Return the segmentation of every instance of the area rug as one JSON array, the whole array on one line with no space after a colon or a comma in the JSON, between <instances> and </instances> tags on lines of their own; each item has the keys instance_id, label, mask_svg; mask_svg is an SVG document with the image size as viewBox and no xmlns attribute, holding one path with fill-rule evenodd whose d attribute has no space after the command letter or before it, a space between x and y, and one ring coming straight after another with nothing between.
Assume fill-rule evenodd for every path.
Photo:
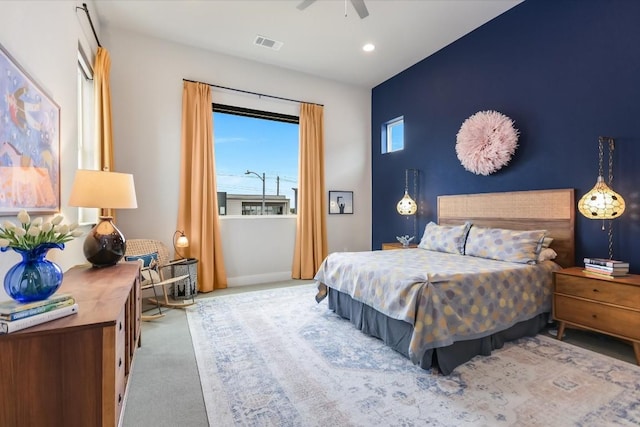
<instances>
[{"instance_id":1,"label":"area rug","mask_svg":"<svg viewBox=\"0 0 640 427\"><path fill-rule=\"evenodd\" d=\"M316 304L313 284L202 299L187 311L209 422L211 426L480 426L577 426L640 425L640 370L637 366L567 344L543 335L511 342L487 357L480 356L457 368L448 376L419 368L375 338L368 337L327 309L326 301Z\"/></svg>"}]
</instances>

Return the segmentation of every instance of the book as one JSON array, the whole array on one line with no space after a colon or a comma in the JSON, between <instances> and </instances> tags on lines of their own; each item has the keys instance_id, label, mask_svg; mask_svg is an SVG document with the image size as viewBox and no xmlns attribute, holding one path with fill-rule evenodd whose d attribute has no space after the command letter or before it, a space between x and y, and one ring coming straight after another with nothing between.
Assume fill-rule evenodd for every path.
<instances>
[{"instance_id":1,"label":"book","mask_svg":"<svg viewBox=\"0 0 640 427\"><path fill-rule=\"evenodd\" d=\"M629 269L628 267L610 267L593 264L585 263L585 268L589 268L595 270L597 270L610 273L615 272L622 272L626 273L630 270Z\"/></svg>"},{"instance_id":2,"label":"book","mask_svg":"<svg viewBox=\"0 0 640 427\"><path fill-rule=\"evenodd\" d=\"M4 301L0 302L0 314L6 315L26 310L33 308L42 306L72 298L72 295L68 293L57 293L44 300L31 302L27 303L22 303L12 300Z\"/></svg>"},{"instance_id":3,"label":"book","mask_svg":"<svg viewBox=\"0 0 640 427\"><path fill-rule=\"evenodd\" d=\"M21 319L13 321L8 321L0 320L0 335L15 332L27 328L74 314L78 312L78 304L74 302L74 304L43 313L31 316Z\"/></svg>"},{"instance_id":4,"label":"book","mask_svg":"<svg viewBox=\"0 0 640 427\"><path fill-rule=\"evenodd\" d=\"M0 320L13 321L50 311L67 306L74 304L75 302L74 298L69 298L64 300L51 303L8 314L0 314Z\"/></svg>"},{"instance_id":5,"label":"book","mask_svg":"<svg viewBox=\"0 0 640 427\"><path fill-rule=\"evenodd\" d=\"M601 268L597 268L597 266L593 266L589 264L585 265L585 271L595 273L612 277L615 277L624 276L628 274L628 270L624 270L610 271L604 270Z\"/></svg>"},{"instance_id":6,"label":"book","mask_svg":"<svg viewBox=\"0 0 640 427\"><path fill-rule=\"evenodd\" d=\"M624 267L629 268L629 263L617 260L606 259L600 258L590 258L584 257L584 263L589 264L605 266L610 267Z\"/></svg>"},{"instance_id":7,"label":"book","mask_svg":"<svg viewBox=\"0 0 640 427\"><path fill-rule=\"evenodd\" d=\"M615 276L605 273L584 269L583 272L594 276L599 278L610 279L615 279Z\"/></svg>"}]
</instances>

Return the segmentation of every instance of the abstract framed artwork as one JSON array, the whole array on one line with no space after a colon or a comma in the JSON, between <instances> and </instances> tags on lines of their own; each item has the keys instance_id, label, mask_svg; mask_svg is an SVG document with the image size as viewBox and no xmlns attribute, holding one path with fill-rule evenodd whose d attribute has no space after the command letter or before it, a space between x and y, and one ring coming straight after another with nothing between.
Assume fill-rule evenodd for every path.
<instances>
[{"instance_id":1,"label":"abstract framed artwork","mask_svg":"<svg viewBox=\"0 0 640 427\"><path fill-rule=\"evenodd\" d=\"M329 191L329 214L353 214L353 191Z\"/></svg>"},{"instance_id":2,"label":"abstract framed artwork","mask_svg":"<svg viewBox=\"0 0 640 427\"><path fill-rule=\"evenodd\" d=\"M0 215L14 214L23 209L30 212L47 213L60 212L60 108L33 80L17 63L9 53L0 44Z\"/></svg>"}]
</instances>

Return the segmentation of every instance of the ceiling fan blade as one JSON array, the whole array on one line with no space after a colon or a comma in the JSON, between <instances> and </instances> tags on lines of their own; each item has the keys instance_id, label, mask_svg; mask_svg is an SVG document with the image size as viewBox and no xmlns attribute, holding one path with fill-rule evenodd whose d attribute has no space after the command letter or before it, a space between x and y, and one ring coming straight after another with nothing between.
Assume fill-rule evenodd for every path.
<instances>
[{"instance_id":1,"label":"ceiling fan blade","mask_svg":"<svg viewBox=\"0 0 640 427\"><path fill-rule=\"evenodd\" d=\"M364 0L350 0L353 5L360 18L363 19L369 15L369 13L366 6L364 2Z\"/></svg>"},{"instance_id":2,"label":"ceiling fan blade","mask_svg":"<svg viewBox=\"0 0 640 427\"><path fill-rule=\"evenodd\" d=\"M316 1L317 0L304 0L296 6L298 8L296 9L302 10L306 9L306 8Z\"/></svg>"}]
</instances>

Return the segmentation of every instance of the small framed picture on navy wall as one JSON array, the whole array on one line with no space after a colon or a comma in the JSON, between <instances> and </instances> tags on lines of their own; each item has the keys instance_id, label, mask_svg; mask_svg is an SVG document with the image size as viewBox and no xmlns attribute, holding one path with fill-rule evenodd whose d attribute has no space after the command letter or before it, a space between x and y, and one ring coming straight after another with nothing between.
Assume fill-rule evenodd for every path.
<instances>
[{"instance_id":1,"label":"small framed picture on navy wall","mask_svg":"<svg viewBox=\"0 0 640 427\"><path fill-rule=\"evenodd\" d=\"M329 214L353 214L353 191L329 191Z\"/></svg>"}]
</instances>

